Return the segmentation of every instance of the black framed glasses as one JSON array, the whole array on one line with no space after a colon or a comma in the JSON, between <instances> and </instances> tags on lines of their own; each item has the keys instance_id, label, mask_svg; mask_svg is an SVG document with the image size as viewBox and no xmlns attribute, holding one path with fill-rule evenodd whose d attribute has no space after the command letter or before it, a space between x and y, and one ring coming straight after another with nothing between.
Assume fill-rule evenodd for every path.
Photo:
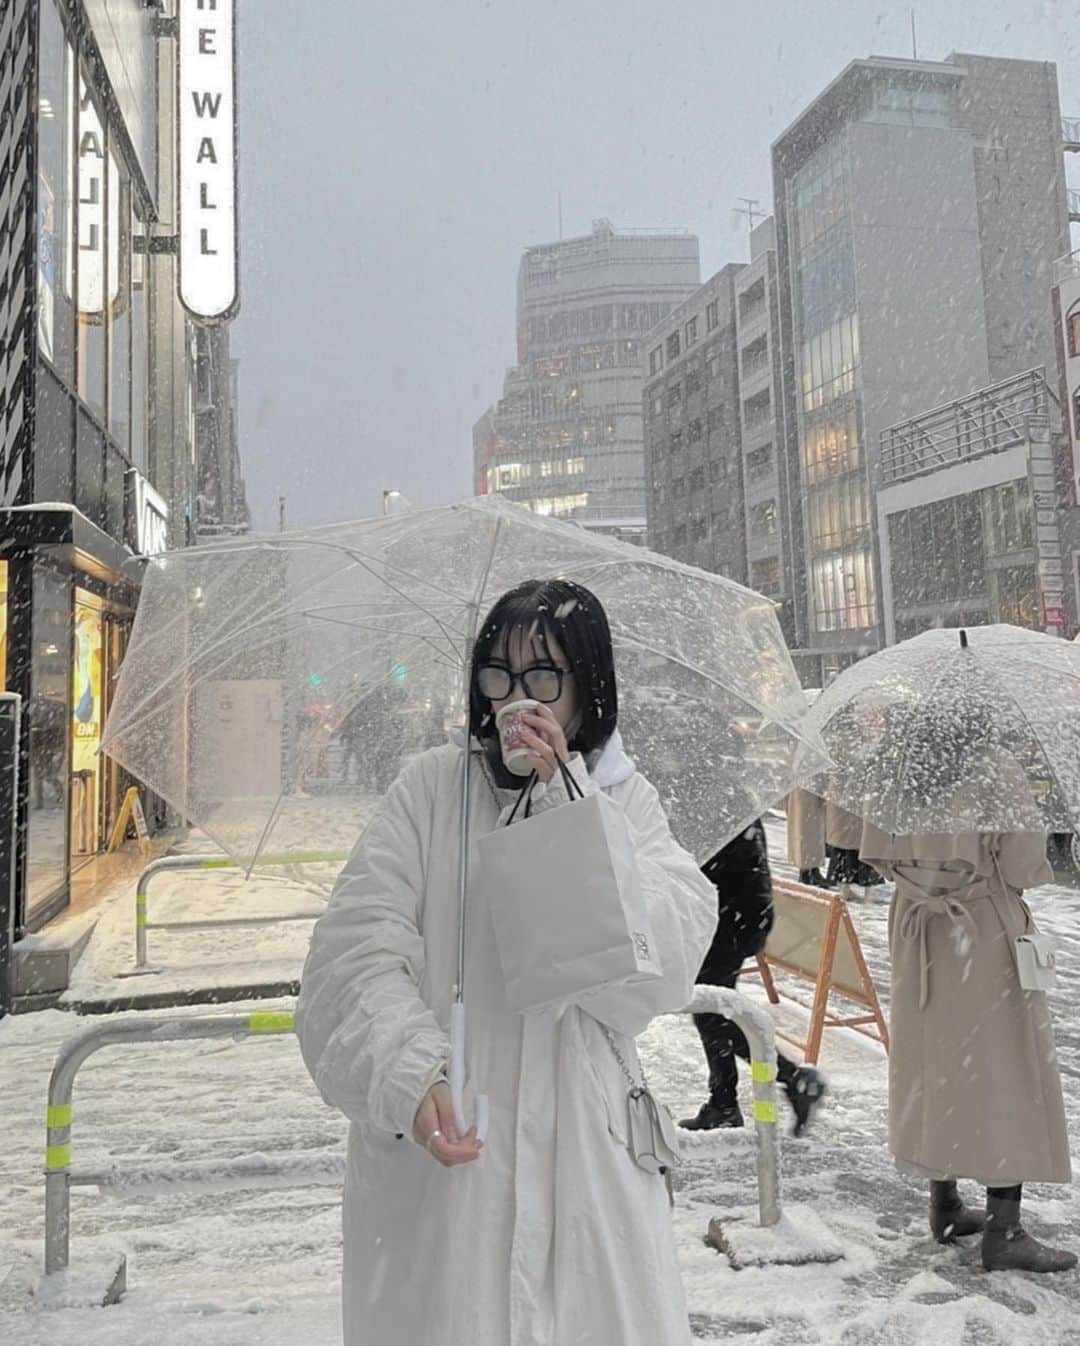
<instances>
[{"instance_id":1,"label":"black framed glasses","mask_svg":"<svg viewBox=\"0 0 1080 1346\"><path fill-rule=\"evenodd\" d=\"M507 665L498 663L486 663L479 668L477 674L477 687L481 695L489 701L503 701L510 697L515 685L520 685L525 696L542 703L548 704L558 701L562 693L564 677L573 676L573 671L548 664L532 665L515 674Z\"/></svg>"}]
</instances>

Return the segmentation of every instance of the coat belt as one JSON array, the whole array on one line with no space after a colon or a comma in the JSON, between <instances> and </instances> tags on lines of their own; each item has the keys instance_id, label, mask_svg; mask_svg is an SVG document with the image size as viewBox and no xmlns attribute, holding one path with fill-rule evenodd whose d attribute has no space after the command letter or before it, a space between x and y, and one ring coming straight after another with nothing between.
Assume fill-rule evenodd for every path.
<instances>
[{"instance_id":1,"label":"coat belt","mask_svg":"<svg viewBox=\"0 0 1080 1346\"><path fill-rule=\"evenodd\" d=\"M970 901L993 896L981 879L946 892L935 888L924 889L912 881L907 870L900 874L908 887L916 889L917 896L902 893L907 905L900 919L900 934L904 939L918 939L920 966L920 1010L925 1009L929 995L929 958L927 932L930 921L935 917L944 916L956 927L964 929L975 943L979 927L967 906ZM967 903L957 895L964 894L967 898ZM985 890L981 892L973 891L981 887Z\"/></svg>"}]
</instances>

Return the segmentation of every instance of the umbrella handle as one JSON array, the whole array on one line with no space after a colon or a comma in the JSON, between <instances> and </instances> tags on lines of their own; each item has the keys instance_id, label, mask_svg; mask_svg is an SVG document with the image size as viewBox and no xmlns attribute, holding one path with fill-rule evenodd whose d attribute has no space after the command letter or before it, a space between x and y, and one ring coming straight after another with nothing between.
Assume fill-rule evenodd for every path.
<instances>
[{"instance_id":1,"label":"umbrella handle","mask_svg":"<svg viewBox=\"0 0 1080 1346\"><path fill-rule=\"evenodd\" d=\"M465 1077L464 1047L465 1043L465 1008L462 1001L454 1001L450 1008L450 1054L448 1074L455 1122L460 1135L465 1135L469 1127L464 1115L464 1102L463 1097ZM489 1121L489 1106L487 1095L476 1095L476 1123L477 1137L481 1142L486 1139Z\"/></svg>"}]
</instances>

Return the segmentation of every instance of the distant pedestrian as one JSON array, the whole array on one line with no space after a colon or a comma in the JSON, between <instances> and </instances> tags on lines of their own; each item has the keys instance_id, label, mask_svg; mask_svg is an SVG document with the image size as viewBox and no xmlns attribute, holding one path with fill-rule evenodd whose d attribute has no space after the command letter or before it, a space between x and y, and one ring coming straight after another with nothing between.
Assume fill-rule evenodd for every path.
<instances>
[{"instance_id":1,"label":"distant pedestrian","mask_svg":"<svg viewBox=\"0 0 1080 1346\"><path fill-rule=\"evenodd\" d=\"M735 988L742 963L763 949L773 922L772 888L764 826L759 820L725 846L701 868L718 892L718 920L715 934L698 977L699 983ZM741 1127L744 1122L737 1095L738 1077L736 1058L750 1060L749 1046L741 1028L723 1015L695 1014L694 1019L709 1065L709 1096L696 1116L679 1123L688 1131ZM811 1066L799 1066L779 1052L777 1075L795 1114L794 1135L802 1134L826 1091L825 1079Z\"/></svg>"}]
</instances>

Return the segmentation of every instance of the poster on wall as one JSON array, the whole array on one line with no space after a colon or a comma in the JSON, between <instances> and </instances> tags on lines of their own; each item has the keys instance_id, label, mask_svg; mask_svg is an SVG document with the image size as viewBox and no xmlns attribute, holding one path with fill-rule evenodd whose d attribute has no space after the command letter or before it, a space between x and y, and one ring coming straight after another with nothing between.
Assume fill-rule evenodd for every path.
<instances>
[{"instance_id":1,"label":"poster on wall","mask_svg":"<svg viewBox=\"0 0 1080 1346\"><path fill-rule=\"evenodd\" d=\"M102 730L102 618L99 609L77 600L75 611L75 646L72 670L72 773L74 786L72 813L72 851L79 854L93 853L97 848L97 809L100 762L99 748Z\"/></svg>"}]
</instances>

